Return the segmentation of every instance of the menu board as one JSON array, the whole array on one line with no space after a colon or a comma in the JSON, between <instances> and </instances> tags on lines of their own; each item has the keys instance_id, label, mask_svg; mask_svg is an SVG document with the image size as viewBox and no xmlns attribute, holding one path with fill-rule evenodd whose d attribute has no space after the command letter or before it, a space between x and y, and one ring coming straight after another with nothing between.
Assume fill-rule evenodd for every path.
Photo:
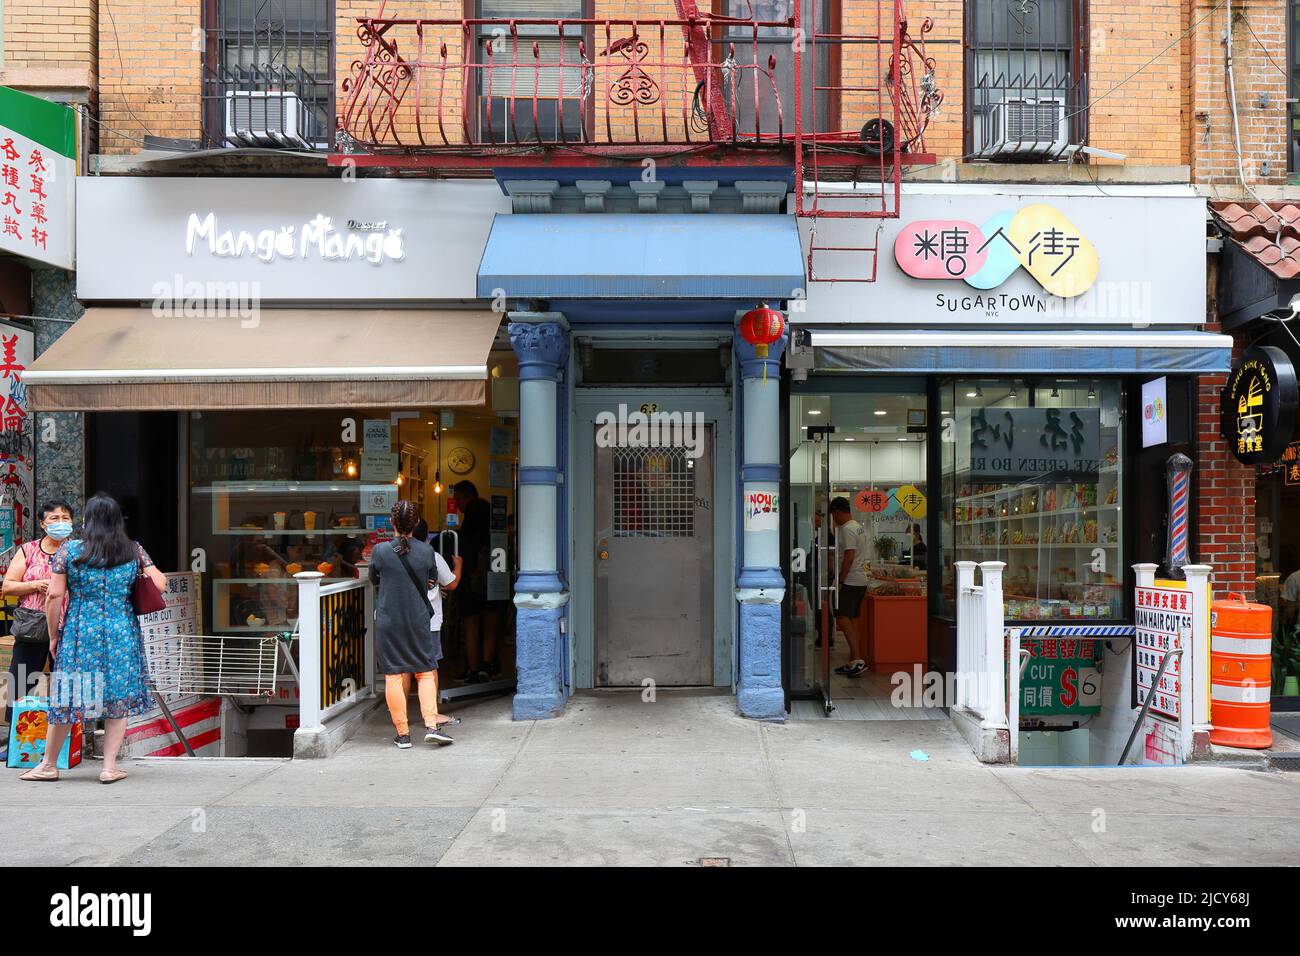
<instances>
[{"instance_id":1,"label":"menu board","mask_svg":"<svg viewBox=\"0 0 1300 956\"><path fill-rule=\"evenodd\" d=\"M1154 682L1162 660L1171 651L1189 646L1193 631L1193 594L1187 589L1160 587L1137 587L1136 592L1135 623L1135 658L1137 697L1139 707L1152 694L1151 711L1178 721L1180 717L1180 695L1183 670L1181 655L1171 657L1157 687Z\"/></svg>"},{"instance_id":2,"label":"menu board","mask_svg":"<svg viewBox=\"0 0 1300 956\"><path fill-rule=\"evenodd\" d=\"M192 653L182 638L200 633L201 607L200 575L196 572L176 572L166 574L167 588L163 595L165 606L162 610L139 616L151 676L170 707L189 699L189 695L181 693L179 683L181 674L190 668L186 656Z\"/></svg>"}]
</instances>

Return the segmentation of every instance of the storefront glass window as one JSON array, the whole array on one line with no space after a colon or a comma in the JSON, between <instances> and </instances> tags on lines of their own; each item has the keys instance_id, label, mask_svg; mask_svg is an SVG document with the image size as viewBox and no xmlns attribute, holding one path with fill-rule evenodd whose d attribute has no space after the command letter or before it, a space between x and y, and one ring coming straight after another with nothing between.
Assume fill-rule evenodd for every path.
<instances>
[{"instance_id":1,"label":"storefront glass window","mask_svg":"<svg viewBox=\"0 0 1300 956\"><path fill-rule=\"evenodd\" d=\"M1256 585L1255 600L1272 608L1274 673L1272 692L1274 696L1296 697L1300 692L1300 537L1295 530L1300 527L1300 436L1287 446L1278 462L1259 466L1256 488Z\"/></svg>"},{"instance_id":2,"label":"storefront glass window","mask_svg":"<svg viewBox=\"0 0 1300 956\"><path fill-rule=\"evenodd\" d=\"M947 617L955 616L955 561L1005 561L1006 616L1011 620L1117 619L1123 612L1122 484L1123 387L1118 380L1058 379L1029 382L1001 379L971 379L946 382L941 388L943 503L941 534L944 550L940 610Z\"/></svg>"},{"instance_id":3,"label":"storefront glass window","mask_svg":"<svg viewBox=\"0 0 1300 956\"><path fill-rule=\"evenodd\" d=\"M366 543L367 525L383 524L383 515L367 514L362 502L363 420L388 416L387 411L361 414L324 411L302 411L291 414L194 412L190 417L190 548L204 551L210 584L206 611L214 633L272 632L290 629L297 616L295 572L315 569L334 577L353 577ZM367 487L382 486L396 500L395 474L385 482L370 475Z\"/></svg>"}]
</instances>

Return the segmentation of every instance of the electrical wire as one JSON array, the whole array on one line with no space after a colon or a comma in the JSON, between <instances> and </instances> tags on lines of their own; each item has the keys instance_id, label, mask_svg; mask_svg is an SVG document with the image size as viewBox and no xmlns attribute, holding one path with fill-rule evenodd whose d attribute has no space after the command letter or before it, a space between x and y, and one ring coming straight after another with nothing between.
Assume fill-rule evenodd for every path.
<instances>
[{"instance_id":1,"label":"electrical wire","mask_svg":"<svg viewBox=\"0 0 1300 956\"><path fill-rule=\"evenodd\" d=\"M125 64L120 44L120 39L113 14L108 0L103 0L102 5L107 16L112 33L117 54L119 66L124 72ZM123 96L122 101L128 112L138 123L145 136L153 135L146 124L135 112L131 106L127 97Z\"/></svg>"}]
</instances>

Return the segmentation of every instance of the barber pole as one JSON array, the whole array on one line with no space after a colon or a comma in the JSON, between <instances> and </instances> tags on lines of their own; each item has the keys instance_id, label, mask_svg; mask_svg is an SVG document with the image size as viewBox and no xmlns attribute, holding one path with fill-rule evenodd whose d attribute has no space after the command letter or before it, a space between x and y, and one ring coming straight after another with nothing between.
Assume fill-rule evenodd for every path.
<instances>
[{"instance_id":1,"label":"barber pole","mask_svg":"<svg viewBox=\"0 0 1300 956\"><path fill-rule=\"evenodd\" d=\"M1170 505L1167 560L1169 573L1175 574L1190 562L1188 529L1189 523L1191 459L1181 452L1170 457L1167 463L1167 473Z\"/></svg>"}]
</instances>

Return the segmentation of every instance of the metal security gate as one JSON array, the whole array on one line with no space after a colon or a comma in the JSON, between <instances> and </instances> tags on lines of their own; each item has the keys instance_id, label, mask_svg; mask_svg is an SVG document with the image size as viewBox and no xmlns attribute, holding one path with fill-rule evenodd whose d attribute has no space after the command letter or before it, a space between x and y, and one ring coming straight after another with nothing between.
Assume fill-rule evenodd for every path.
<instances>
[{"instance_id":1,"label":"metal security gate","mask_svg":"<svg viewBox=\"0 0 1300 956\"><path fill-rule=\"evenodd\" d=\"M697 686L714 684L714 532L713 427L706 424L702 453L693 458L688 447L662 445L597 447L595 451L595 684L602 687L641 686L648 678L660 686Z\"/></svg>"}]
</instances>

